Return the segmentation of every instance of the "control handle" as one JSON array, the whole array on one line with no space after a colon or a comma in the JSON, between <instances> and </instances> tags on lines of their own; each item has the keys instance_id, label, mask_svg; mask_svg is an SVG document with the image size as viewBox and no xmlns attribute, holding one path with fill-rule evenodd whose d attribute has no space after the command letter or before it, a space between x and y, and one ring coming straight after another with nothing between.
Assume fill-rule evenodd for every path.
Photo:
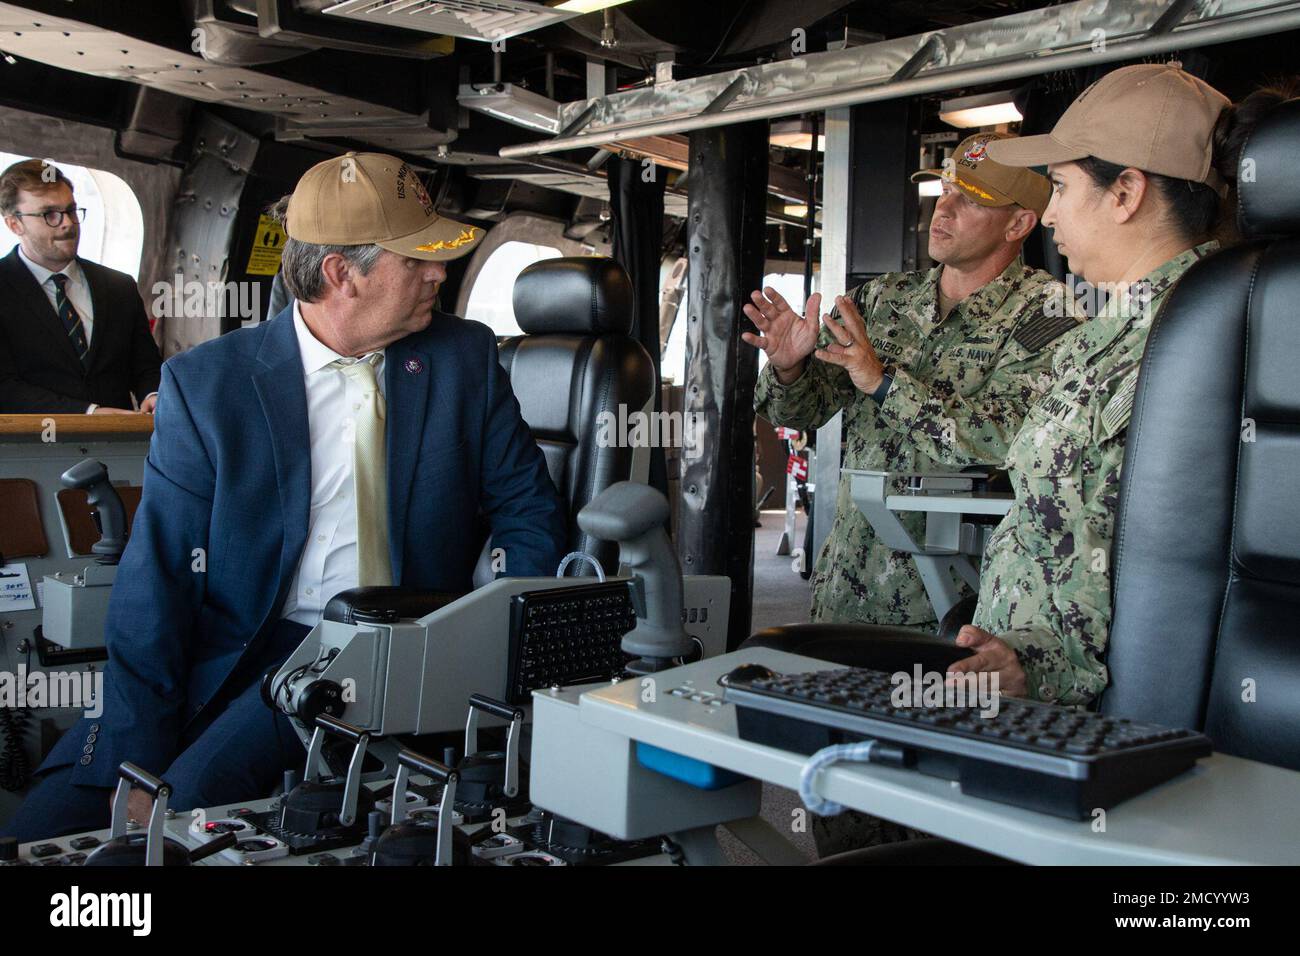
<instances>
[{"instance_id":1,"label":"control handle","mask_svg":"<svg viewBox=\"0 0 1300 956\"><path fill-rule=\"evenodd\" d=\"M65 487L85 490L90 507L101 537L92 547L92 552L100 557L102 563L115 564L124 550L126 542L126 522L125 509L119 496L109 480L107 467L103 463L93 459L84 459L61 474L61 482Z\"/></svg>"},{"instance_id":2,"label":"control handle","mask_svg":"<svg viewBox=\"0 0 1300 956\"><path fill-rule=\"evenodd\" d=\"M200 847L189 851L189 863L194 864L225 849L233 847L238 843L238 834L234 832L226 832Z\"/></svg>"},{"instance_id":3,"label":"control handle","mask_svg":"<svg viewBox=\"0 0 1300 956\"><path fill-rule=\"evenodd\" d=\"M354 744L361 744L363 737L369 739L369 733L353 725L344 722L326 714L322 714L317 717L315 722L317 727L327 732L341 737Z\"/></svg>"},{"instance_id":4,"label":"control handle","mask_svg":"<svg viewBox=\"0 0 1300 956\"><path fill-rule=\"evenodd\" d=\"M683 586L680 565L674 548L664 528L669 516L668 502L662 493L646 485L626 481L613 484L590 501L578 514L577 521L581 529L595 538L618 542L620 561L629 566L633 580L631 585L638 623L622 640L622 649L637 658L627 669L635 673L658 670L671 665L671 659L688 655L694 645L682 626Z\"/></svg>"},{"instance_id":5,"label":"control handle","mask_svg":"<svg viewBox=\"0 0 1300 956\"><path fill-rule=\"evenodd\" d=\"M471 707L506 721L522 720L526 714L523 708L478 693L470 695L469 702Z\"/></svg>"},{"instance_id":6,"label":"control handle","mask_svg":"<svg viewBox=\"0 0 1300 956\"><path fill-rule=\"evenodd\" d=\"M170 791L169 785L164 781L130 762L122 762L118 770L120 778L128 782L135 788L142 790L152 798L156 799L165 790Z\"/></svg>"},{"instance_id":7,"label":"control handle","mask_svg":"<svg viewBox=\"0 0 1300 956\"><path fill-rule=\"evenodd\" d=\"M418 753L408 750L402 750L398 756L398 764L414 772L425 774L432 779L435 783L444 785L458 781L458 773L447 765Z\"/></svg>"}]
</instances>

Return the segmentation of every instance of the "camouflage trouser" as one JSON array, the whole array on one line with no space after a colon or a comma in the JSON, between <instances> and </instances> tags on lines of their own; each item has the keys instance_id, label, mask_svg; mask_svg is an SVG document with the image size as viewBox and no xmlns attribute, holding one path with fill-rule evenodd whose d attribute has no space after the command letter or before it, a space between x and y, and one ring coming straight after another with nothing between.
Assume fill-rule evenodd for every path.
<instances>
[{"instance_id":1,"label":"camouflage trouser","mask_svg":"<svg viewBox=\"0 0 1300 956\"><path fill-rule=\"evenodd\" d=\"M891 549L878 540L869 522L851 501L848 478L841 480L835 518L815 563L811 583L812 593L810 615L813 623L862 623L924 629L933 632L938 628L934 608L926 591L912 554ZM915 542L925 541L925 516L918 512L901 513L899 520ZM963 594L970 593L964 582L954 581Z\"/></svg>"},{"instance_id":2,"label":"camouflage trouser","mask_svg":"<svg viewBox=\"0 0 1300 956\"><path fill-rule=\"evenodd\" d=\"M837 854L873 846L929 837L927 833L854 810L847 809L839 815L829 817L813 815L811 830L820 859Z\"/></svg>"}]
</instances>

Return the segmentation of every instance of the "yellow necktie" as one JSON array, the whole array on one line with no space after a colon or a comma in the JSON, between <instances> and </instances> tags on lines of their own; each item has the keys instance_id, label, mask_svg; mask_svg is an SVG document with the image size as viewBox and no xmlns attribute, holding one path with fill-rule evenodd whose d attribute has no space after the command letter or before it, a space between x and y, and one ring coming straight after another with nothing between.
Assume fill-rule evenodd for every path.
<instances>
[{"instance_id":1,"label":"yellow necktie","mask_svg":"<svg viewBox=\"0 0 1300 956\"><path fill-rule=\"evenodd\" d=\"M363 360L338 360L331 364L359 386L361 399L353 417L353 472L357 535L358 580L359 586L387 586L393 584L389 547L387 503L385 420L386 406L376 381L376 367L384 356L376 353Z\"/></svg>"}]
</instances>

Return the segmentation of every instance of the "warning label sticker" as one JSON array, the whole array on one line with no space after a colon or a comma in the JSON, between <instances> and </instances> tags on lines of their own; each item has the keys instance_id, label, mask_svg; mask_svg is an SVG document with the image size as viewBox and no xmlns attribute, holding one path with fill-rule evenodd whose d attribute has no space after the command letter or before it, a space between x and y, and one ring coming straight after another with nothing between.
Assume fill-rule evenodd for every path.
<instances>
[{"instance_id":1,"label":"warning label sticker","mask_svg":"<svg viewBox=\"0 0 1300 956\"><path fill-rule=\"evenodd\" d=\"M270 216L263 214L259 216L257 229L245 273L252 275L273 275L278 271L284 244L287 237L281 226Z\"/></svg>"}]
</instances>

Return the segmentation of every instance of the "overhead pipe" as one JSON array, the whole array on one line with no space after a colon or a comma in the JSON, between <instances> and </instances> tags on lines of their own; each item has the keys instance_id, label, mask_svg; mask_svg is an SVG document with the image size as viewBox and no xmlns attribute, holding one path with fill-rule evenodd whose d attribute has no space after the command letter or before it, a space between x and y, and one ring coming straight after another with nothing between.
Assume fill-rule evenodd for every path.
<instances>
[{"instance_id":1,"label":"overhead pipe","mask_svg":"<svg viewBox=\"0 0 1300 956\"><path fill-rule=\"evenodd\" d=\"M1300 28L1300 8L1264 13L1224 23L1192 24L1164 33L1108 42L1100 51L1088 46L1071 52L1053 53L1007 62L933 72L908 79L881 82L816 94L766 99L761 102L735 108L602 129L578 135L563 135L544 141L504 147L499 151L502 158L515 159L577 148L593 148L616 140L687 132L739 123L944 91L958 87L1001 82L1049 72L1237 40ZM594 117L594 102L580 117L587 123Z\"/></svg>"}]
</instances>

